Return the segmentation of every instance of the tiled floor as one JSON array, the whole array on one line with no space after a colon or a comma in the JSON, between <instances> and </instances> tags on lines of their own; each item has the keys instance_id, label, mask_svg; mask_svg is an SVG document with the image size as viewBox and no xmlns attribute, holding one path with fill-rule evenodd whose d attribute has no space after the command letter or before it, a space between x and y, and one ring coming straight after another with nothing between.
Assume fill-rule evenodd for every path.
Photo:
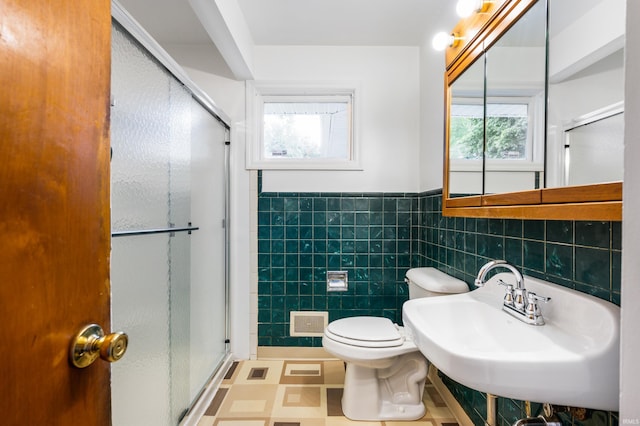
<instances>
[{"instance_id":1,"label":"tiled floor","mask_svg":"<svg viewBox=\"0 0 640 426\"><path fill-rule=\"evenodd\" d=\"M457 422L434 387L428 381L425 389L424 400L427 410L423 418L410 423L404 422L372 422L352 421L344 417L341 407L341 401L344 379L344 364L340 361L289 361L260 360L237 362L233 364L222 383L206 413L199 422L197 426L396 426L405 425L428 426L458 426Z\"/></svg>"}]
</instances>

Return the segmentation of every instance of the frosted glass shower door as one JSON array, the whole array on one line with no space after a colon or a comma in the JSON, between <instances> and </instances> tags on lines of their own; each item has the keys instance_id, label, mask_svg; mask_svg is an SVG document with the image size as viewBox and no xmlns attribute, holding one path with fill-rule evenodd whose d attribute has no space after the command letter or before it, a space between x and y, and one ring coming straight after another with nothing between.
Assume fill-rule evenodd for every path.
<instances>
[{"instance_id":1,"label":"frosted glass shower door","mask_svg":"<svg viewBox=\"0 0 640 426\"><path fill-rule=\"evenodd\" d=\"M126 331L129 336L128 355L112 367L112 417L114 426L176 425L193 404L210 378L221 365L228 352L226 341L226 244L227 150L225 146L227 128L197 102L186 88L118 25L114 24L112 35L112 91L113 105L111 113L112 246L111 267L112 328Z\"/></svg>"},{"instance_id":2,"label":"frosted glass shower door","mask_svg":"<svg viewBox=\"0 0 640 426\"><path fill-rule=\"evenodd\" d=\"M222 141L227 140L227 129L199 104L194 102L191 109L191 148L192 152L191 175L191 209L193 223L200 227L199 231L193 233L191 240L191 364L191 387L190 391L191 401L195 399L211 375L222 362L227 352L225 341L227 333L226 280L226 225L227 207L222 196L228 189L228 149Z\"/></svg>"}]
</instances>

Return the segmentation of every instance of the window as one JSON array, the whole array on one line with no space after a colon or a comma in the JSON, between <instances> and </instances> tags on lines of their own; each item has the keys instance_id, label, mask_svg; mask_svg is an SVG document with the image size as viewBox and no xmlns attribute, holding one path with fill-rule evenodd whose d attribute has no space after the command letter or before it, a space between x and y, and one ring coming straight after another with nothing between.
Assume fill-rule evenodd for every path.
<instances>
[{"instance_id":1,"label":"window","mask_svg":"<svg viewBox=\"0 0 640 426\"><path fill-rule=\"evenodd\" d=\"M451 104L450 117L449 154L454 170L476 169L482 162L484 150L488 169L495 170L502 169L507 170L514 166L520 169L527 163L533 170L542 166L544 143L543 121L545 115L539 110L543 104L541 95L528 98L518 97L504 97L488 98L485 106L476 98L457 98ZM483 138L487 140L483 147Z\"/></svg>"},{"instance_id":2,"label":"window","mask_svg":"<svg viewBox=\"0 0 640 426\"><path fill-rule=\"evenodd\" d=\"M489 103L487 107L486 119L487 159L527 160L530 156L530 137L528 105L520 103ZM483 105L479 104L471 104L457 103L451 105L450 150L450 159L466 160L481 159L483 154Z\"/></svg>"},{"instance_id":3,"label":"window","mask_svg":"<svg viewBox=\"0 0 640 426\"><path fill-rule=\"evenodd\" d=\"M530 160L531 146L531 130L529 124L528 105L525 103L491 103L487 105L486 129L487 149L487 159Z\"/></svg>"},{"instance_id":4,"label":"window","mask_svg":"<svg viewBox=\"0 0 640 426\"><path fill-rule=\"evenodd\" d=\"M483 155L483 104L459 103L456 102L451 104L450 117L450 141L449 154L451 159L456 160L468 160L481 159Z\"/></svg>"},{"instance_id":5,"label":"window","mask_svg":"<svg viewBox=\"0 0 640 426\"><path fill-rule=\"evenodd\" d=\"M253 126L250 147L247 151L247 168L274 169L359 169L354 132L354 89L335 89L326 87L306 88L302 89L298 88L267 86L252 82L247 91L253 98L248 100L247 105L251 107L249 114Z\"/></svg>"}]
</instances>

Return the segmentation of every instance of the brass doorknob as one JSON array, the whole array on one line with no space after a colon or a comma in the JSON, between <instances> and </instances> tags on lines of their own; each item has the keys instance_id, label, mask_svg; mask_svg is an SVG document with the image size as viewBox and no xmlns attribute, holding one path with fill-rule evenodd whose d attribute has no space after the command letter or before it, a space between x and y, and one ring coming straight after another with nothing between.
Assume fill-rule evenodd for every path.
<instances>
[{"instance_id":1,"label":"brass doorknob","mask_svg":"<svg viewBox=\"0 0 640 426\"><path fill-rule=\"evenodd\" d=\"M75 367L84 368L90 365L99 357L104 360L110 362L115 362L122 358L126 351L128 343L128 338L127 334L120 332L113 333L106 335L101 327L96 324L90 324L78 332L71 342L70 355L71 362Z\"/></svg>"}]
</instances>

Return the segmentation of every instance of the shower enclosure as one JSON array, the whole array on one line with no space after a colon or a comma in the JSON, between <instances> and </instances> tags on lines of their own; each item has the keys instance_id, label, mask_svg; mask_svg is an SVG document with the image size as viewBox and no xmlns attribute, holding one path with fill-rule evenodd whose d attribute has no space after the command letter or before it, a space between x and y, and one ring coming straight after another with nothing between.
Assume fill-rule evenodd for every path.
<instances>
[{"instance_id":1,"label":"shower enclosure","mask_svg":"<svg viewBox=\"0 0 640 426\"><path fill-rule=\"evenodd\" d=\"M112 417L114 426L143 425L176 425L192 406L209 380L228 356L227 249L228 162L229 128L194 91L177 78L128 31L115 20L112 29L111 183L112 225L111 287L112 301L112 328L126 331L129 336L129 346L126 356L112 367Z\"/></svg>"}]
</instances>

